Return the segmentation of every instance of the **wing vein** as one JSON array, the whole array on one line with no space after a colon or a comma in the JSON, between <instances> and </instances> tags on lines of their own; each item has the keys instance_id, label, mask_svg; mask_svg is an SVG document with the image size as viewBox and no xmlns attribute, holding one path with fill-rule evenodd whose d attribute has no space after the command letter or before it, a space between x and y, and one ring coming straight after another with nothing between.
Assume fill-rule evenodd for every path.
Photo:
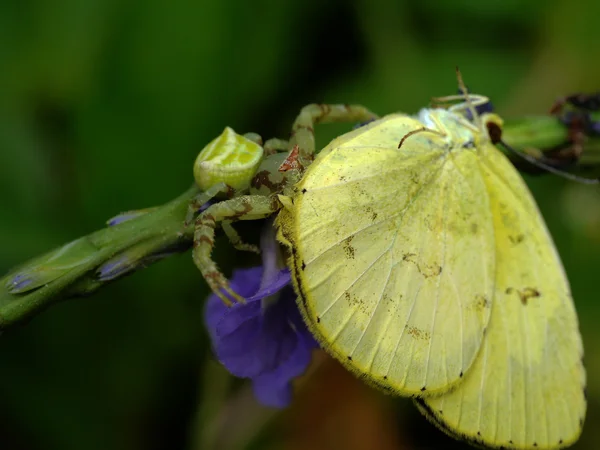
<instances>
[{"instance_id":1,"label":"wing vein","mask_svg":"<svg viewBox=\"0 0 600 450\"><path fill-rule=\"evenodd\" d=\"M431 355L431 351L435 334L435 329L436 319L438 312L440 292L440 287L442 276L439 276L436 284L436 301L433 310L432 321L430 333L431 338L429 341L427 359L424 377L424 382L423 386L426 386L429 373ZM446 182L443 187L444 190L442 207L444 218L444 224L446 225L443 229L443 243L442 247L443 251L441 267L444 267L446 258L447 248L446 249L448 231L447 227L448 209L448 200L449 190ZM447 354L444 360L447 369Z\"/></svg>"},{"instance_id":2,"label":"wing vein","mask_svg":"<svg viewBox=\"0 0 600 450\"><path fill-rule=\"evenodd\" d=\"M326 254L330 250L337 246L351 236L355 236L360 233L374 226L387 222L393 218L401 215L401 221L407 211L414 203L426 187L432 185L435 177L439 176L443 163L431 176L428 180L426 180L413 196L404 208L396 213L388 216L384 219L377 222L373 222L362 228L354 231L339 240L328 247L321 250L322 251L311 260L305 262L307 265L315 261Z\"/></svg>"},{"instance_id":3,"label":"wing vein","mask_svg":"<svg viewBox=\"0 0 600 450\"><path fill-rule=\"evenodd\" d=\"M363 338L371 326L372 320L375 315L381 304L382 297L386 287L389 280L392 269L391 268L391 263L389 268L388 275L381 291L377 304L373 310L373 311L369 318L368 322L357 343L354 348L350 353L352 356L354 352L358 347L362 341ZM370 372L375 356L377 348L369 365L369 372ZM378 340L378 344L377 349L379 346L380 340ZM385 253L387 253L388 249Z\"/></svg>"},{"instance_id":4,"label":"wing vein","mask_svg":"<svg viewBox=\"0 0 600 450\"><path fill-rule=\"evenodd\" d=\"M338 183L317 187L310 187L310 192L322 191L340 186L346 186L351 183L354 183L375 178L379 179L383 177L390 177L395 172L400 172L406 169L404 166L398 168L390 164L386 167L391 167L391 169L386 171L374 171L374 173L361 177L354 178L350 180L346 180ZM437 155L432 155L431 161L426 162L420 161L415 161L414 165L419 164L421 165L434 162L437 159L445 156L445 152L441 152ZM363 147L346 147L343 149L359 149ZM390 150L390 147L377 147L386 150ZM422 153L414 153L420 157L424 154ZM402 160L409 160L412 158L398 158ZM368 147L366 148L372 149L376 147ZM401 153L402 157L407 153Z\"/></svg>"},{"instance_id":5,"label":"wing vein","mask_svg":"<svg viewBox=\"0 0 600 450\"><path fill-rule=\"evenodd\" d=\"M329 311L342 296L346 292L356 284L365 274L369 272L372 267L388 252L391 247L389 247L378 256L373 261L350 285L337 296L334 300L321 314L323 316Z\"/></svg>"}]
</instances>

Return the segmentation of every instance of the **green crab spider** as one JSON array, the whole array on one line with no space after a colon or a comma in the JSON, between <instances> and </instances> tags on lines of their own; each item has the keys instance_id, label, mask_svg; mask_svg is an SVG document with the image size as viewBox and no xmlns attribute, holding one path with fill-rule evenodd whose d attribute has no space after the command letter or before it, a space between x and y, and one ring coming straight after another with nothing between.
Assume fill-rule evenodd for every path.
<instances>
[{"instance_id":1,"label":"green crab spider","mask_svg":"<svg viewBox=\"0 0 600 450\"><path fill-rule=\"evenodd\" d=\"M227 279L218 268L211 256L214 245L215 229L219 223L235 249L259 253L257 246L244 243L231 224L235 221L263 219L276 213L283 207L282 200L294 196L294 186L300 179L304 170L314 158L315 150L314 125L322 123L345 122L368 122L379 117L360 105L335 105L313 104L303 107L293 124L290 141L275 139L268 140L263 144L259 135L251 133L241 136L227 126L220 136L209 143L199 154L194 165L194 179L202 191L190 202L185 224L194 223L193 260L214 293L229 307L233 301L244 303L244 299L231 288ZM215 198L222 199L200 212L201 207Z\"/></svg>"}]
</instances>

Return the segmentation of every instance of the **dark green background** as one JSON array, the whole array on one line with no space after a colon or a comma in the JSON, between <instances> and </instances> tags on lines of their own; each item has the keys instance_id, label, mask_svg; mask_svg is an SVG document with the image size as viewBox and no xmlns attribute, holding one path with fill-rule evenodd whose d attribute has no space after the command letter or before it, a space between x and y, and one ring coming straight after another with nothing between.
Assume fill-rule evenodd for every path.
<instances>
[{"instance_id":1,"label":"dark green background","mask_svg":"<svg viewBox=\"0 0 600 450\"><path fill-rule=\"evenodd\" d=\"M120 211L163 203L185 190L192 181L191 166L196 153L228 124L240 132L252 131L285 137L291 120L302 105L312 102L361 103L382 114L394 111L415 112L433 97L456 92L454 67L459 64L469 88L492 98L500 115L544 113L558 95L600 89L600 3L593 1L446 0L441 2L374 0L301 1L81 0L0 0L0 271L103 225L105 220ZM107 450L200 449L192 437L205 429L198 408L206 404L200 381L210 359L201 311L208 290L187 255L180 255L108 287L91 298L57 305L22 328L8 332L0 340L0 449ZM557 244L572 285L585 342L589 406L586 428L576 448L600 449L600 344L598 295L600 258L600 193L597 188L575 185L548 175L542 179L528 179ZM463 445L444 440L404 401L397 401L397 433L414 448ZM279 448L278 434L256 424L254 448ZM346 128L319 128L320 144ZM220 262L226 258L227 244L221 241ZM247 423L228 424L230 433ZM223 377L218 371L207 380Z\"/></svg>"}]
</instances>

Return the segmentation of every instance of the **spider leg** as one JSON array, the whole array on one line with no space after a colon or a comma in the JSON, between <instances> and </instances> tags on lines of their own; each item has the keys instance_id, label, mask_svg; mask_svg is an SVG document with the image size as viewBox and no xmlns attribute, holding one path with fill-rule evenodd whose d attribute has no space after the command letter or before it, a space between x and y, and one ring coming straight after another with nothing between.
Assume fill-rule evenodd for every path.
<instances>
[{"instance_id":1,"label":"spider leg","mask_svg":"<svg viewBox=\"0 0 600 450\"><path fill-rule=\"evenodd\" d=\"M228 194L232 193L232 189L225 183L221 182L214 185L205 191L202 192L195 196L189 204L185 220L185 225L186 227L191 224L195 215L200 209L204 205L213 198L218 195L222 193Z\"/></svg>"},{"instance_id":2,"label":"spider leg","mask_svg":"<svg viewBox=\"0 0 600 450\"><path fill-rule=\"evenodd\" d=\"M255 245L244 243L238 233L233 227L230 220L225 220L220 224L223 230L231 243L235 249L242 251L247 251L255 253L260 254L260 249Z\"/></svg>"},{"instance_id":3,"label":"spider leg","mask_svg":"<svg viewBox=\"0 0 600 450\"><path fill-rule=\"evenodd\" d=\"M236 220L254 220L264 218L281 209L281 204L276 196L245 195L213 204L198 216L195 222L194 242L192 254L194 262L214 293L228 306L232 306L232 299L237 302L243 303L244 299L231 288L227 279L220 271L211 256L214 245L214 239L216 224L220 222Z\"/></svg>"},{"instance_id":4,"label":"spider leg","mask_svg":"<svg viewBox=\"0 0 600 450\"><path fill-rule=\"evenodd\" d=\"M367 122L379 118L376 114L359 105L348 105L336 104L332 105L322 104L311 104L303 107L292 126L291 137L288 148L291 152L297 144L299 150L300 166L306 167L314 157L315 149L314 126L321 123L344 122Z\"/></svg>"},{"instance_id":5,"label":"spider leg","mask_svg":"<svg viewBox=\"0 0 600 450\"><path fill-rule=\"evenodd\" d=\"M263 145L264 151L266 156L274 154L281 151L288 151L289 142L284 140L275 138L271 138L265 142L264 147Z\"/></svg>"}]
</instances>

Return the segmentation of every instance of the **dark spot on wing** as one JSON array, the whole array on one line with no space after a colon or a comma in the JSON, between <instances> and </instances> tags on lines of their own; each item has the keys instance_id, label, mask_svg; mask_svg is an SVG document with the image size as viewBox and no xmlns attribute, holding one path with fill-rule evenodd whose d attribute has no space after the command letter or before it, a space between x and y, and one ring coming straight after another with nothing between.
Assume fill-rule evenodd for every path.
<instances>
[{"instance_id":1,"label":"dark spot on wing","mask_svg":"<svg viewBox=\"0 0 600 450\"><path fill-rule=\"evenodd\" d=\"M490 307L490 302L485 295L480 294L476 294L474 299L473 306L476 310L482 311Z\"/></svg>"},{"instance_id":2,"label":"dark spot on wing","mask_svg":"<svg viewBox=\"0 0 600 450\"><path fill-rule=\"evenodd\" d=\"M537 442L534 442L533 445L535 447L537 447L538 443L537 445Z\"/></svg>"},{"instance_id":3,"label":"dark spot on wing","mask_svg":"<svg viewBox=\"0 0 600 450\"><path fill-rule=\"evenodd\" d=\"M540 292L536 289L527 287L521 291L518 291L519 296L521 301L523 305L527 305L528 300L532 298L536 298L541 296Z\"/></svg>"},{"instance_id":4,"label":"dark spot on wing","mask_svg":"<svg viewBox=\"0 0 600 450\"><path fill-rule=\"evenodd\" d=\"M415 265L418 271L423 277L428 278L442 274L442 266L435 264L421 264L417 259L417 255L414 253L405 253L402 259Z\"/></svg>"},{"instance_id":5,"label":"dark spot on wing","mask_svg":"<svg viewBox=\"0 0 600 450\"><path fill-rule=\"evenodd\" d=\"M301 191L301 193L306 193L307 191L307 189L303 188Z\"/></svg>"},{"instance_id":6,"label":"dark spot on wing","mask_svg":"<svg viewBox=\"0 0 600 450\"><path fill-rule=\"evenodd\" d=\"M430 333L413 326L409 327L407 327L407 333L413 337L413 338L418 339L429 340L431 337Z\"/></svg>"},{"instance_id":7,"label":"dark spot on wing","mask_svg":"<svg viewBox=\"0 0 600 450\"><path fill-rule=\"evenodd\" d=\"M525 239L525 235L523 234L519 234L515 236L509 235L509 240L515 245L519 244L520 243Z\"/></svg>"},{"instance_id":8,"label":"dark spot on wing","mask_svg":"<svg viewBox=\"0 0 600 450\"><path fill-rule=\"evenodd\" d=\"M347 357L349 361L352 361L352 357L350 356Z\"/></svg>"},{"instance_id":9,"label":"dark spot on wing","mask_svg":"<svg viewBox=\"0 0 600 450\"><path fill-rule=\"evenodd\" d=\"M417 173L418 172L411 171L408 176L413 184L420 186L421 184L420 179Z\"/></svg>"},{"instance_id":10,"label":"dark spot on wing","mask_svg":"<svg viewBox=\"0 0 600 450\"><path fill-rule=\"evenodd\" d=\"M477 433L478 436L481 436L481 434L479 430Z\"/></svg>"},{"instance_id":11,"label":"dark spot on wing","mask_svg":"<svg viewBox=\"0 0 600 450\"><path fill-rule=\"evenodd\" d=\"M459 378L462 378L463 376L463 371L461 371L459 375Z\"/></svg>"},{"instance_id":12,"label":"dark spot on wing","mask_svg":"<svg viewBox=\"0 0 600 450\"><path fill-rule=\"evenodd\" d=\"M304 261L302 261L301 264L301 270L302 270L304 271L306 267L306 265Z\"/></svg>"},{"instance_id":13,"label":"dark spot on wing","mask_svg":"<svg viewBox=\"0 0 600 450\"><path fill-rule=\"evenodd\" d=\"M351 243L354 236L350 236L344 240L343 243L343 248L347 259L354 259L355 257L355 250Z\"/></svg>"},{"instance_id":14,"label":"dark spot on wing","mask_svg":"<svg viewBox=\"0 0 600 450\"><path fill-rule=\"evenodd\" d=\"M365 299L349 292L350 291L344 291L344 297L349 306L359 311L367 316L371 314L371 306L370 302L365 301Z\"/></svg>"},{"instance_id":15,"label":"dark spot on wing","mask_svg":"<svg viewBox=\"0 0 600 450\"><path fill-rule=\"evenodd\" d=\"M422 393L424 391L426 390L426 387L424 386L420 389Z\"/></svg>"},{"instance_id":16,"label":"dark spot on wing","mask_svg":"<svg viewBox=\"0 0 600 450\"><path fill-rule=\"evenodd\" d=\"M366 208L365 206L365 212L369 215L371 216L371 220L373 223L376 219L378 215L371 206L367 206Z\"/></svg>"},{"instance_id":17,"label":"dark spot on wing","mask_svg":"<svg viewBox=\"0 0 600 450\"><path fill-rule=\"evenodd\" d=\"M527 305L528 300L532 298L536 298L541 296L541 294L536 288L527 287L521 290L517 290L511 287L505 289L505 293L509 295L516 291L523 305Z\"/></svg>"},{"instance_id":18,"label":"dark spot on wing","mask_svg":"<svg viewBox=\"0 0 600 450\"><path fill-rule=\"evenodd\" d=\"M386 374L384 377L383 375L383 380L387 380L388 378Z\"/></svg>"}]
</instances>

